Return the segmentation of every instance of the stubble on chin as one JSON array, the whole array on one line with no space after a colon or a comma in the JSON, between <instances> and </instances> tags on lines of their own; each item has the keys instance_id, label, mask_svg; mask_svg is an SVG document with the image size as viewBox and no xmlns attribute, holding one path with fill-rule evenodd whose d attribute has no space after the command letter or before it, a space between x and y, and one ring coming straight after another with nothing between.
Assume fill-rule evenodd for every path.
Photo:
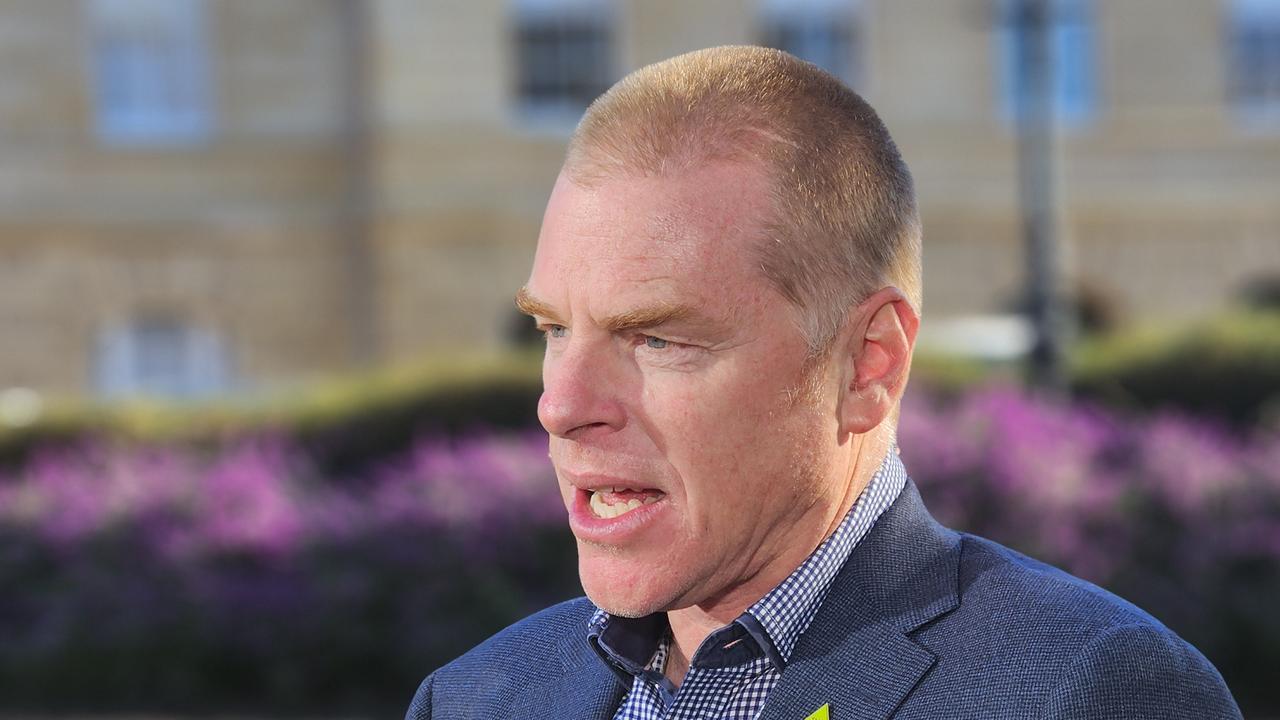
<instances>
[{"instance_id":1,"label":"stubble on chin","mask_svg":"<svg viewBox=\"0 0 1280 720\"><path fill-rule=\"evenodd\" d=\"M689 591L683 587L659 588L656 583L662 582L661 576L669 570L665 567L653 568L636 581L626 582L610 579L607 572L586 570L588 563L598 562L598 558L588 559L583 553L592 553L607 557L609 562L622 562L623 552L617 548L578 540L580 582L589 600L598 607L614 616L632 618L638 618L673 609L680 598Z\"/></svg>"}]
</instances>

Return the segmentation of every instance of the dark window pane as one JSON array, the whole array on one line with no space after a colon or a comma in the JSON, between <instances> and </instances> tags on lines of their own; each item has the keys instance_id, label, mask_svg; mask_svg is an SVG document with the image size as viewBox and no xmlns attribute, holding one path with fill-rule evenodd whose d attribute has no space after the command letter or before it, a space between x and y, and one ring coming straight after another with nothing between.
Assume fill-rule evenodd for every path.
<instances>
[{"instance_id":1,"label":"dark window pane","mask_svg":"<svg viewBox=\"0 0 1280 720\"><path fill-rule=\"evenodd\" d=\"M516 31L517 89L520 99L525 106L556 106L583 109L610 85L611 49L612 39L608 23L600 19L556 18L521 21Z\"/></svg>"},{"instance_id":2,"label":"dark window pane","mask_svg":"<svg viewBox=\"0 0 1280 720\"><path fill-rule=\"evenodd\" d=\"M821 67L851 85L855 85L857 81L857 45L852 20L842 18L799 14L793 17L775 16L766 20L762 29L761 44L782 50Z\"/></svg>"}]
</instances>

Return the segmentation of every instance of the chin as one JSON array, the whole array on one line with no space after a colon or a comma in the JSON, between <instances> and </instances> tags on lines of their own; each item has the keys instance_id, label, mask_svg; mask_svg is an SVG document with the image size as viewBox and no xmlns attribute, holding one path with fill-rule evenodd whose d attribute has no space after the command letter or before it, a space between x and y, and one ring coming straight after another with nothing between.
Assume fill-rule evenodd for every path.
<instances>
[{"instance_id":1,"label":"chin","mask_svg":"<svg viewBox=\"0 0 1280 720\"><path fill-rule=\"evenodd\" d=\"M664 561L650 562L626 558L616 551L579 542L579 575L585 594L598 607L615 616L628 617L640 617L671 609L677 597L682 594L670 577L671 570Z\"/></svg>"}]
</instances>

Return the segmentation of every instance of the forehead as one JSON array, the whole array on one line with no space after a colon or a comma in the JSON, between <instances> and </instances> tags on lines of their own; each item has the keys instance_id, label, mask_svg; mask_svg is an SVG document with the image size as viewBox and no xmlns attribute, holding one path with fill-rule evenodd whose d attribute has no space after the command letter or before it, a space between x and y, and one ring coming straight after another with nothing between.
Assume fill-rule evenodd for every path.
<instances>
[{"instance_id":1,"label":"forehead","mask_svg":"<svg viewBox=\"0 0 1280 720\"><path fill-rule=\"evenodd\" d=\"M718 289L737 282L763 283L751 246L762 238L771 207L768 181L763 172L752 166L739 163L719 163L696 168L674 177L611 177L580 186L561 173L549 202L539 239L530 286L567 280L577 284L601 280L669 284L714 296Z\"/></svg>"}]
</instances>

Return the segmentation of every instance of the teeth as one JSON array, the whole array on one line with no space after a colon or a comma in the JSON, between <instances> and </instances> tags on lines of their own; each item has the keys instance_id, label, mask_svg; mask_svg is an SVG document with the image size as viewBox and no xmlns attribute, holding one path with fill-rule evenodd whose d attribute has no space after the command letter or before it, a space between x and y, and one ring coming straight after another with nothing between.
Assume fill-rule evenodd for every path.
<instances>
[{"instance_id":1,"label":"teeth","mask_svg":"<svg viewBox=\"0 0 1280 720\"><path fill-rule=\"evenodd\" d=\"M590 498L590 508L597 517L613 517L612 508L603 502L601 491L592 491Z\"/></svg>"},{"instance_id":2,"label":"teeth","mask_svg":"<svg viewBox=\"0 0 1280 720\"><path fill-rule=\"evenodd\" d=\"M591 494L590 501L590 506L594 514L598 517L607 519L616 517L622 515L630 509L625 504L611 505L604 502L601 491L596 491Z\"/></svg>"},{"instance_id":3,"label":"teeth","mask_svg":"<svg viewBox=\"0 0 1280 720\"><path fill-rule=\"evenodd\" d=\"M613 487L611 488L602 488L591 493L589 501L589 505L593 513L598 517L607 519L617 517L642 506L655 503L660 499L660 495L648 495L643 500L639 498L632 498L623 503L611 504L604 502L603 493L607 491L616 493L625 490L625 488Z\"/></svg>"}]
</instances>

